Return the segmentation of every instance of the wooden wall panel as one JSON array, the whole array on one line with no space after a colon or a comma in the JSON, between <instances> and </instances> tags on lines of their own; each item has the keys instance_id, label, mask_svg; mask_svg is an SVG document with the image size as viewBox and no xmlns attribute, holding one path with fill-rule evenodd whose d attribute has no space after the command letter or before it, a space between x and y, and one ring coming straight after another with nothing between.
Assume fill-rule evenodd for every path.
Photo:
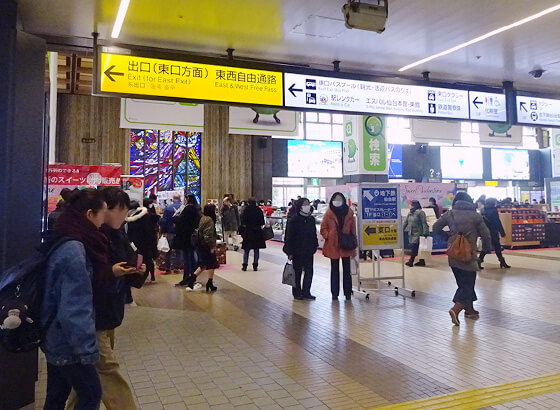
<instances>
[{"instance_id":1,"label":"wooden wall panel","mask_svg":"<svg viewBox=\"0 0 560 410\"><path fill-rule=\"evenodd\" d=\"M204 203L208 199L222 199L224 194L229 193L234 194L236 199L247 199L252 193L252 137L245 135L229 135L229 107L224 105L210 104L205 104L204 119L204 132L201 137L202 175L202 199Z\"/></svg>"},{"instance_id":2,"label":"wooden wall panel","mask_svg":"<svg viewBox=\"0 0 560 410\"><path fill-rule=\"evenodd\" d=\"M123 173L128 174L130 168L129 129L120 129L120 99L116 98L66 94L58 94L57 135L57 149L56 162L81 165L99 165L105 163L120 163L123 167ZM94 143L83 143L82 138L95 139Z\"/></svg>"}]
</instances>

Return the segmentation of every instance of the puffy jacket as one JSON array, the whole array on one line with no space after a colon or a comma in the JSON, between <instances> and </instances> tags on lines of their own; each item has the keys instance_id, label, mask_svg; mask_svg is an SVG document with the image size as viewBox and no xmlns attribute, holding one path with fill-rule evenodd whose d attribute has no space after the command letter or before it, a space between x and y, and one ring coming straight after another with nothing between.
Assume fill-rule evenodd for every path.
<instances>
[{"instance_id":1,"label":"puffy jacket","mask_svg":"<svg viewBox=\"0 0 560 410\"><path fill-rule=\"evenodd\" d=\"M157 244L157 227L159 219L158 215L148 212L147 208L141 207L139 213L131 217L127 217L127 234L130 242L134 243L140 254L142 254L145 259L154 259L158 257Z\"/></svg>"},{"instance_id":2,"label":"puffy jacket","mask_svg":"<svg viewBox=\"0 0 560 410\"><path fill-rule=\"evenodd\" d=\"M477 238L481 236L483 250L488 252L491 248L491 242L490 233L481 215L476 212L475 204L465 201L457 201L452 210L445 213L436 222L433 227L434 235L438 235L447 239L449 244L457 233L462 233L467 239L471 245L472 249L476 249ZM473 272L479 270L476 253L476 251L472 259L467 262L462 262L449 257L449 266ZM449 226L449 232L442 231L445 226Z\"/></svg>"},{"instance_id":3,"label":"puffy jacket","mask_svg":"<svg viewBox=\"0 0 560 410\"><path fill-rule=\"evenodd\" d=\"M200 221L199 228L199 233L200 245L208 248L212 249L216 247L217 237L215 226L213 219L207 216L203 216Z\"/></svg>"},{"instance_id":4,"label":"puffy jacket","mask_svg":"<svg viewBox=\"0 0 560 410\"><path fill-rule=\"evenodd\" d=\"M337 217L333 211L329 208L324 215L321 225L320 232L325 240L325 243L323 247L323 255L328 258L333 259L352 257L356 255L356 250L341 249L339 246L339 230ZM353 234L356 238L356 229L353 210L349 209L345 217L343 226L341 232L347 234Z\"/></svg>"},{"instance_id":5,"label":"puffy jacket","mask_svg":"<svg viewBox=\"0 0 560 410\"><path fill-rule=\"evenodd\" d=\"M59 366L79 363L84 364L94 364L99 358L96 336L92 284L93 270L91 262L88 258L83 244L78 241L72 240L63 244L50 255L47 265L41 315L41 323L45 326L51 317L52 321L46 332L44 341L41 347L49 363Z\"/></svg>"},{"instance_id":6,"label":"puffy jacket","mask_svg":"<svg viewBox=\"0 0 560 410\"><path fill-rule=\"evenodd\" d=\"M316 224L316 219L312 216L303 216L299 214L295 214L288 220L285 234L283 251L288 255L303 255L314 254L318 248L318 242Z\"/></svg>"},{"instance_id":7,"label":"puffy jacket","mask_svg":"<svg viewBox=\"0 0 560 410\"><path fill-rule=\"evenodd\" d=\"M408 215L404 222L403 229L408 232L408 238L410 243L414 244L419 242L420 236L429 236L429 228L427 224L425 212L420 209L413 211L411 210Z\"/></svg>"},{"instance_id":8,"label":"puffy jacket","mask_svg":"<svg viewBox=\"0 0 560 410\"><path fill-rule=\"evenodd\" d=\"M222 226L224 231L237 231L240 224L240 219L239 214L237 208L233 205L229 206L223 205L220 212L222 219Z\"/></svg>"}]
</instances>

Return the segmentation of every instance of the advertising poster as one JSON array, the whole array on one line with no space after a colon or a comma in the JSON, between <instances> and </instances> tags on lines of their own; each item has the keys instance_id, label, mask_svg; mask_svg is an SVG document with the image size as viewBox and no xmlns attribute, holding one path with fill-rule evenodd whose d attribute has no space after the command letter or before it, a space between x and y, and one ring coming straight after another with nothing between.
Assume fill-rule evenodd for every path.
<instances>
[{"instance_id":1,"label":"advertising poster","mask_svg":"<svg viewBox=\"0 0 560 410\"><path fill-rule=\"evenodd\" d=\"M402 145L388 144L389 168L388 172L389 178L403 178L403 149Z\"/></svg>"},{"instance_id":2,"label":"advertising poster","mask_svg":"<svg viewBox=\"0 0 560 410\"><path fill-rule=\"evenodd\" d=\"M456 185L453 183L406 183L400 184L401 202L402 209L409 208L411 200L418 200L423 207L429 206L429 198L434 197L440 207L447 208L451 207L456 191Z\"/></svg>"},{"instance_id":3,"label":"advertising poster","mask_svg":"<svg viewBox=\"0 0 560 410\"><path fill-rule=\"evenodd\" d=\"M125 175L121 175L121 187L129 196L132 201L137 201L142 206L144 195L144 176Z\"/></svg>"},{"instance_id":4,"label":"advertising poster","mask_svg":"<svg viewBox=\"0 0 560 410\"><path fill-rule=\"evenodd\" d=\"M364 250L371 249L394 249L400 247L401 218L400 214L399 191L398 185L392 184L364 184L360 186L359 229L360 249Z\"/></svg>"},{"instance_id":5,"label":"advertising poster","mask_svg":"<svg viewBox=\"0 0 560 410\"><path fill-rule=\"evenodd\" d=\"M556 177L560 177L560 129L554 127L551 131L551 135L550 137L552 149L552 153L551 157L552 161L552 176L556 178Z\"/></svg>"},{"instance_id":6,"label":"advertising poster","mask_svg":"<svg viewBox=\"0 0 560 410\"><path fill-rule=\"evenodd\" d=\"M299 140L288 140L288 177L307 177L330 178L342 178L342 150L341 143L337 141L321 141Z\"/></svg>"},{"instance_id":7,"label":"advertising poster","mask_svg":"<svg viewBox=\"0 0 560 410\"><path fill-rule=\"evenodd\" d=\"M104 186L121 186L121 180L122 166L92 166L70 165L49 165L48 172L48 213L52 212L56 207L59 200L60 192L65 188L69 189Z\"/></svg>"},{"instance_id":8,"label":"advertising poster","mask_svg":"<svg viewBox=\"0 0 560 410\"><path fill-rule=\"evenodd\" d=\"M344 115L343 119L344 123L344 136L343 159L344 175L355 175L360 173L359 158L360 158L361 144L358 138L358 116Z\"/></svg>"},{"instance_id":9,"label":"advertising poster","mask_svg":"<svg viewBox=\"0 0 560 410\"><path fill-rule=\"evenodd\" d=\"M387 174L388 169L387 152L387 145L385 135L385 119L380 116L373 116L364 116L363 125L363 164L364 168L368 173L383 174Z\"/></svg>"}]
</instances>

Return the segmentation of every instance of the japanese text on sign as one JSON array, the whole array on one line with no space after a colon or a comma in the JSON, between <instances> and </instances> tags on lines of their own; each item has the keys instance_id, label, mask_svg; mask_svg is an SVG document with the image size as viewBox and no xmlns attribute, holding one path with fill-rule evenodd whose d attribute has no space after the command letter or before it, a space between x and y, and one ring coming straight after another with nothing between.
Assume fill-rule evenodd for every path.
<instances>
[{"instance_id":1,"label":"japanese text on sign","mask_svg":"<svg viewBox=\"0 0 560 410\"><path fill-rule=\"evenodd\" d=\"M240 68L133 56L116 54L100 53L100 92L146 95L188 99L219 101L278 106L282 106L282 73L271 71Z\"/></svg>"},{"instance_id":2,"label":"japanese text on sign","mask_svg":"<svg viewBox=\"0 0 560 410\"><path fill-rule=\"evenodd\" d=\"M398 205L397 188L372 189L364 188L362 191L362 218L364 221L371 220L394 220L398 219Z\"/></svg>"}]
</instances>

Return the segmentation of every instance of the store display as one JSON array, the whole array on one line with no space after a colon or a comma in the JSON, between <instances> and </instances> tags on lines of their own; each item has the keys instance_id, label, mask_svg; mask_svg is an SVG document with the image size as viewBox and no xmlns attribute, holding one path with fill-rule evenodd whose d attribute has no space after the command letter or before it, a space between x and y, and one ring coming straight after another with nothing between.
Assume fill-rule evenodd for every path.
<instances>
[{"instance_id":1,"label":"store display","mask_svg":"<svg viewBox=\"0 0 560 410\"><path fill-rule=\"evenodd\" d=\"M337 141L321 141L299 140L288 140L288 177L307 177L330 178L342 178L342 143Z\"/></svg>"},{"instance_id":2,"label":"store display","mask_svg":"<svg viewBox=\"0 0 560 410\"><path fill-rule=\"evenodd\" d=\"M483 170L482 149L477 147L441 147L441 161L442 177L449 179L459 179L464 180L483 179Z\"/></svg>"},{"instance_id":3,"label":"store display","mask_svg":"<svg viewBox=\"0 0 560 410\"><path fill-rule=\"evenodd\" d=\"M539 209L533 208L509 208L505 209L499 209L499 215L506 235L502 240L503 245L511 247L540 245L545 239L545 213Z\"/></svg>"},{"instance_id":4,"label":"store display","mask_svg":"<svg viewBox=\"0 0 560 410\"><path fill-rule=\"evenodd\" d=\"M491 152L492 174L492 179L497 180L530 180L529 155L528 150L506 149L492 149Z\"/></svg>"}]
</instances>

